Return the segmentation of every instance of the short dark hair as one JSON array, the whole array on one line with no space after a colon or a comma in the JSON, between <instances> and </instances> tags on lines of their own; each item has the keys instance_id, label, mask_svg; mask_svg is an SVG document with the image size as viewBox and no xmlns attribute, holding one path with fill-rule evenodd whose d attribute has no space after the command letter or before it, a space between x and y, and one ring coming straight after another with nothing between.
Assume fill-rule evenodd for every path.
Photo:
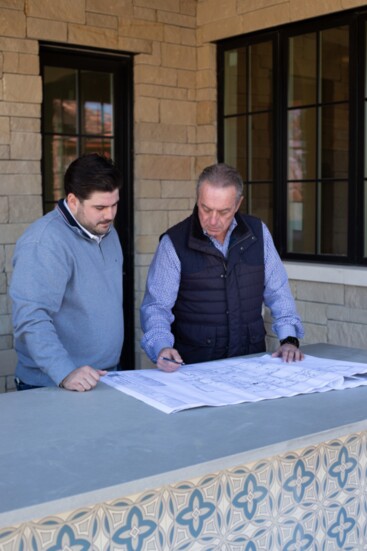
<instances>
[{"instance_id":1,"label":"short dark hair","mask_svg":"<svg viewBox=\"0 0 367 551\"><path fill-rule=\"evenodd\" d=\"M121 174L111 159L97 153L92 153L80 156L71 163L67 169L64 176L64 187L66 198L69 193L73 193L79 200L84 200L89 198L94 191L111 192L121 187Z\"/></svg>"},{"instance_id":2,"label":"short dark hair","mask_svg":"<svg viewBox=\"0 0 367 551\"><path fill-rule=\"evenodd\" d=\"M233 167L224 163L219 163L208 166L204 169L199 176L197 184L197 194L198 196L199 190L203 183L205 181L216 187L221 188L232 186L236 187L237 197L238 201L243 194L243 181L239 172Z\"/></svg>"}]
</instances>

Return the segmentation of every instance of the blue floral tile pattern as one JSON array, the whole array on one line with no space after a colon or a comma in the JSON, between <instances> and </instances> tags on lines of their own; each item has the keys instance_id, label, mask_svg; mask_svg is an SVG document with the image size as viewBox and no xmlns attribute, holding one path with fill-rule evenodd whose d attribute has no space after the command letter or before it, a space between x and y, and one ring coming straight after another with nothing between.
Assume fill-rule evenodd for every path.
<instances>
[{"instance_id":1,"label":"blue floral tile pattern","mask_svg":"<svg viewBox=\"0 0 367 551\"><path fill-rule=\"evenodd\" d=\"M134 495L56 516L52 516L0 530L0 551L240 551L367 551L367 432L363 432L216 473Z\"/></svg>"}]
</instances>

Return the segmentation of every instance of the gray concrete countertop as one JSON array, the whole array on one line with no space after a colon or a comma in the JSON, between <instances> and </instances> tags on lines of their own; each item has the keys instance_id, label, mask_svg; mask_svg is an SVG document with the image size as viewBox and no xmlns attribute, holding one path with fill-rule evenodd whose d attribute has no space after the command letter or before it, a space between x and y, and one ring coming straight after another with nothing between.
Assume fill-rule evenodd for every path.
<instances>
[{"instance_id":1,"label":"gray concrete countertop","mask_svg":"<svg viewBox=\"0 0 367 551\"><path fill-rule=\"evenodd\" d=\"M367 387L313 394L221 407L205 407L168 415L159 411L100 382L92 392L74 393L55 388L50 388L0 395L0 473L0 527L9 526L22 522L68 511L225 469L367 429ZM367 351L343 347L320 344L304 347L306 354L367 363Z\"/></svg>"}]
</instances>

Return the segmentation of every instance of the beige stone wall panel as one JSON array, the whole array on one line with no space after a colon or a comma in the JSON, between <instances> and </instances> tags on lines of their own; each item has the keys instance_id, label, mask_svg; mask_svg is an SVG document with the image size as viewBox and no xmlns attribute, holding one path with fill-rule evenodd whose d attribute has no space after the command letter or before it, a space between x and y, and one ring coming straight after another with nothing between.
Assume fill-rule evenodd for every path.
<instances>
[{"instance_id":1,"label":"beige stone wall panel","mask_svg":"<svg viewBox=\"0 0 367 551\"><path fill-rule=\"evenodd\" d=\"M91 12L86 12L86 24L91 26L108 28L116 30L118 29L118 17L116 16L102 14L98 14Z\"/></svg>"},{"instance_id":2,"label":"beige stone wall panel","mask_svg":"<svg viewBox=\"0 0 367 551\"><path fill-rule=\"evenodd\" d=\"M9 196L9 223L26 222L31 223L42 216L42 200L41 196L27 195L29 196L18 197L20 196Z\"/></svg>"},{"instance_id":3,"label":"beige stone wall panel","mask_svg":"<svg viewBox=\"0 0 367 551\"><path fill-rule=\"evenodd\" d=\"M34 54L23 54L15 52L4 52L3 57L3 71L7 73L31 74L35 75L39 75L39 56Z\"/></svg>"},{"instance_id":4,"label":"beige stone wall panel","mask_svg":"<svg viewBox=\"0 0 367 551\"><path fill-rule=\"evenodd\" d=\"M162 65L166 67L171 67L192 70L196 70L196 49L192 47L188 46L177 45L169 44L162 44Z\"/></svg>"},{"instance_id":5,"label":"beige stone wall panel","mask_svg":"<svg viewBox=\"0 0 367 551\"><path fill-rule=\"evenodd\" d=\"M32 17L61 21L77 23L85 23L85 0L57 0L59 1L51 0L46 1L44 0L27 0L25 3L25 11L27 16Z\"/></svg>"},{"instance_id":6,"label":"beige stone wall panel","mask_svg":"<svg viewBox=\"0 0 367 551\"><path fill-rule=\"evenodd\" d=\"M192 162L189 158L177 156L140 156L136 159L135 172L136 178L160 179L178 179L176 180L189 179L192 177Z\"/></svg>"},{"instance_id":7,"label":"beige stone wall panel","mask_svg":"<svg viewBox=\"0 0 367 551\"><path fill-rule=\"evenodd\" d=\"M162 143L166 142L187 143L187 130L183 125L169 124L158 124L142 123L136 125L135 132L135 141L144 140L162 142Z\"/></svg>"},{"instance_id":8,"label":"beige stone wall panel","mask_svg":"<svg viewBox=\"0 0 367 551\"><path fill-rule=\"evenodd\" d=\"M10 245L5 245L5 270L7 274L7 275L9 281L9 273L10 275L13 269L12 262L12 261L15 245L13 244L8 244ZM8 297L9 299L9 303L10 301L10 297ZM8 281L8 285L10 282Z\"/></svg>"},{"instance_id":9,"label":"beige stone wall panel","mask_svg":"<svg viewBox=\"0 0 367 551\"><path fill-rule=\"evenodd\" d=\"M145 235L156 236L155 241L157 245L158 240L158 236L162 234L166 230L168 226L168 213L161 211L148 213L145 211L141 211L136 213L136 221L138 225L141 230L139 235Z\"/></svg>"},{"instance_id":10,"label":"beige stone wall panel","mask_svg":"<svg viewBox=\"0 0 367 551\"><path fill-rule=\"evenodd\" d=\"M36 104L32 103L17 103L10 101L0 101L0 115L19 116L30 117L34 117L39 118L40 116L41 107L39 103Z\"/></svg>"},{"instance_id":11,"label":"beige stone wall panel","mask_svg":"<svg viewBox=\"0 0 367 551\"><path fill-rule=\"evenodd\" d=\"M134 5L141 7L147 7L152 9L161 10L178 13L180 10L180 0L134 0Z\"/></svg>"},{"instance_id":12,"label":"beige stone wall panel","mask_svg":"<svg viewBox=\"0 0 367 551\"><path fill-rule=\"evenodd\" d=\"M135 154L144 154L155 155L162 154L163 152L163 144L158 142L137 141L135 145Z\"/></svg>"},{"instance_id":13,"label":"beige stone wall panel","mask_svg":"<svg viewBox=\"0 0 367 551\"><path fill-rule=\"evenodd\" d=\"M136 3L132 0L85 0L85 7L86 11L119 16L124 16L130 17L133 13L133 4Z\"/></svg>"},{"instance_id":14,"label":"beige stone wall panel","mask_svg":"<svg viewBox=\"0 0 367 551\"><path fill-rule=\"evenodd\" d=\"M41 78L38 76L33 76L14 74L4 74L3 79L3 86L4 100L10 102L18 102L41 103L42 97L42 87Z\"/></svg>"},{"instance_id":15,"label":"beige stone wall panel","mask_svg":"<svg viewBox=\"0 0 367 551\"><path fill-rule=\"evenodd\" d=\"M119 19L119 25L118 29L120 34L125 37L131 37L150 40L162 41L164 37L164 27L162 23L154 22L143 20L139 20L135 18L121 17Z\"/></svg>"},{"instance_id":16,"label":"beige stone wall panel","mask_svg":"<svg viewBox=\"0 0 367 551\"><path fill-rule=\"evenodd\" d=\"M41 123L40 119L33 118L17 117L12 117L10 120L10 127L11 131L19 132L30 132L39 133L40 131Z\"/></svg>"},{"instance_id":17,"label":"beige stone wall panel","mask_svg":"<svg viewBox=\"0 0 367 551\"><path fill-rule=\"evenodd\" d=\"M19 132L14 132L11 134L10 151L10 155L12 159L18 159L41 160L41 137L39 134Z\"/></svg>"},{"instance_id":18,"label":"beige stone wall panel","mask_svg":"<svg viewBox=\"0 0 367 551\"><path fill-rule=\"evenodd\" d=\"M198 125L202 124L206 125L212 123L216 120L216 104L211 101L204 101L198 102L197 113L197 121Z\"/></svg>"},{"instance_id":19,"label":"beige stone wall panel","mask_svg":"<svg viewBox=\"0 0 367 551\"><path fill-rule=\"evenodd\" d=\"M41 176L36 174L7 174L1 173L0 184L0 195L7 195L10 197L13 195L41 195Z\"/></svg>"},{"instance_id":20,"label":"beige stone wall panel","mask_svg":"<svg viewBox=\"0 0 367 551\"><path fill-rule=\"evenodd\" d=\"M97 27L87 27L82 25L72 24L68 24L68 41L71 43L83 45L88 45L99 48L104 48L117 49L118 45L118 37L117 32L109 29L104 29Z\"/></svg>"},{"instance_id":21,"label":"beige stone wall panel","mask_svg":"<svg viewBox=\"0 0 367 551\"><path fill-rule=\"evenodd\" d=\"M208 69L213 71L216 66L216 54L217 52L215 44L206 44L197 48L197 70L203 70Z\"/></svg>"},{"instance_id":22,"label":"beige stone wall panel","mask_svg":"<svg viewBox=\"0 0 367 551\"><path fill-rule=\"evenodd\" d=\"M3 36L15 37L24 38L26 35L26 21L25 17L23 13L19 11L6 9L1 9L0 14L0 35Z\"/></svg>"},{"instance_id":23,"label":"beige stone wall panel","mask_svg":"<svg viewBox=\"0 0 367 551\"><path fill-rule=\"evenodd\" d=\"M1 173L3 178L7 175L14 177L22 178L24 174L30 175L33 174L40 174L40 163L35 161L11 160L4 160L0 162L0 175ZM41 187L39 187L38 192L41 193ZM9 194L13 194L10 191ZM0 195L2 194L0 191Z\"/></svg>"},{"instance_id":24,"label":"beige stone wall panel","mask_svg":"<svg viewBox=\"0 0 367 551\"><path fill-rule=\"evenodd\" d=\"M196 33L195 29L189 29L180 27L173 25L164 25L164 42L168 44L181 44L187 46L191 46L196 48Z\"/></svg>"},{"instance_id":25,"label":"beige stone wall panel","mask_svg":"<svg viewBox=\"0 0 367 551\"><path fill-rule=\"evenodd\" d=\"M140 55L136 56L134 60L135 67L140 65L144 65L161 66L161 44L157 42L145 41L150 44L150 52L146 53L140 51Z\"/></svg>"},{"instance_id":26,"label":"beige stone wall panel","mask_svg":"<svg viewBox=\"0 0 367 551\"><path fill-rule=\"evenodd\" d=\"M197 47L196 46L196 30L189 29L185 28L181 28L180 31L180 43L184 45Z\"/></svg>"},{"instance_id":27,"label":"beige stone wall panel","mask_svg":"<svg viewBox=\"0 0 367 551\"><path fill-rule=\"evenodd\" d=\"M290 21L297 21L303 19L322 15L335 12L342 10L342 0L319 0L316 2L302 2L299 0L290 0Z\"/></svg>"},{"instance_id":28,"label":"beige stone wall panel","mask_svg":"<svg viewBox=\"0 0 367 551\"><path fill-rule=\"evenodd\" d=\"M178 198L146 198L138 199L136 203L137 208L142 211L161 211L170 212L173 210L178 210L180 211L188 209L189 203L187 198Z\"/></svg>"},{"instance_id":29,"label":"beige stone wall panel","mask_svg":"<svg viewBox=\"0 0 367 551\"><path fill-rule=\"evenodd\" d=\"M9 117L0 117L0 144L9 144L10 142L10 121Z\"/></svg>"},{"instance_id":30,"label":"beige stone wall panel","mask_svg":"<svg viewBox=\"0 0 367 551\"><path fill-rule=\"evenodd\" d=\"M200 125L197 129L197 142L200 143L212 143L216 145L217 131L215 126L213 125Z\"/></svg>"},{"instance_id":31,"label":"beige stone wall panel","mask_svg":"<svg viewBox=\"0 0 367 551\"><path fill-rule=\"evenodd\" d=\"M179 144L169 143L164 145L163 149L163 153L166 154L182 155L195 157L196 156L200 156L215 155L216 149L216 144L197 144L193 143L187 144Z\"/></svg>"},{"instance_id":32,"label":"beige stone wall panel","mask_svg":"<svg viewBox=\"0 0 367 551\"><path fill-rule=\"evenodd\" d=\"M191 70L187 70L179 69L178 71L177 69L177 74L178 80L177 85L184 88L189 88L188 92L194 92L194 98L195 100L196 86L196 72L195 72Z\"/></svg>"},{"instance_id":33,"label":"beige stone wall panel","mask_svg":"<svg viewBox=\"0 0 367 551\"><path fill-rule=\"evenodd\" d=\"M215 103L216 105L217 97L217 90L214 88L205 88L201 89L196 90L196 100L199 102L206 101L210 101Z\"/></svg>"},{"instance_id":34,"label":"beige stone wall panel","mask_svg":"<svg viewBox=\"0 0 367 551\"><path fill-rule=\"evenodd\" d=\"M147 21L156 21L156 17L157 13L155 9L143 7L141 7L134 5L133 9L132 16L136 17L139 19L143 19Z\"/></svg>"},{"instance_id":35,"label":"beige stone wall panel","mask_svg":"<svg viewBox=\"0 0 367 551\"><path fill-rule=\"evenodd\" d=\"M9 199L8 197L0 196L0 222L1 224L8 223L9 219ZM5 263L5 248L1 246L0 251L0 272L3 271Z\"/></svg>"},{"instance_id":36,"label":"beige stone wall panel","mask_svg":"<svg viewBox=\"0 0 367 551\"><path fill-rule=\"evenodd\" d=\"M217 160L216 155L208 156L197 157L195 160L195 177L197 177L206 167L211 165L217 162Z\"/></svg>"},{"instance_id":37,"label":"beige stone wall panel","mask_svg":"<svg viewBox=\"0 0 367 551\"><path fill-rule=\"evenodd\" d=\"M140 53L151 54L153 45L151 41L136 38L132 38L118 37L118 48L121 52Z\"/></svg>"},{"instance_id":38,"label":"beige stone wall panel","mask_svg":"<svg viewBox=\"0 0 367 551\"><path fill-rule=\"evenodd\" d=\"M197 22L198 26L204 25L214 21L222 20L235 17L237 14L237 0L206 0L198 2L197 9Z\"/></svg>"},{"instance_id":39,"label":"beige stone wall panel","mask_svg":"<svg viewBox=\"0 0 367 551\"><path fill-rule=\"evenodd\" d=\"M10 146L8 145L0 145L0 159L8 159L10 156Z\"/></svg>"},{"instance_id":40,"label":"beige stone wall panel","mask_svg":"<svg viewBox=\"0 0 367 551\"><path fill-rule=\"evenodd\" d=\"M198 71L196 77L197 86L199 89L202 88L211 88L215 90L216 91L217 80L215 70L214 72L212 67L207 69Z\"/></svg>"},{"instance_id":41,"label":"beige stone wall panel","mask_svg":"<svg viewBox=\"0 0 367 551\"><path fill-rule=\"evenodd\" d=\"M142 122L159 123L159 106L160 104L159 99L148 97L140 97L136 102L134 112L134 117L135 121Z\"/></svg>"},{"instance_id":42,"label":"beige stone wall panel","mask_svg":"<svg viewBox=\"0 0 367 551\"><path fill-rule=\"evenodd\" d=\"M134 194L136 198L144 198L142 197L151 198L161 197L161 182L156 180L137 180L134 189Z\"/></svg>"},{"instance_id":43,"label":"beige stone wall panel","mask_svg":"<svg viewBox=\"0 0 367 551\"><path fill-rule=\"evenodd\" d=\"M366 2L362 0L341 0L342 9L350 9L355 8L361 6L361 7L365 7L366 6Z\"/></svg>"},{"instance_id":44,"label":"beige stone wall panel","mask_svg":"<svg viewBox=\"0 0 367 551\"><path fill-rule=\"evenodd\" d=\"M196 106L195 102L182 101L166 100L161 100L160 105L160 119L163 124L181 124L185 125L190 124L196 124Z\"/></svg>"},{"instance_id":45,"label":"beige stone wall panel","mask_svg":"<svg viewBox=\"0 0 367 551\"><path fill-rule=\"evenodd\" d=\"M24 8L24 0L0 0L0 8L15 9L19 10L23 10Z\"/></svg>"},{"instance_id":46,"label":"beige stone wall panel","mask_svg":"<svg viewBox=\"0 0 367 551\"><path fill-rule=\"evenodd\" d=\"M243 32L249 32L269 28L275 26L284 24L290 22L290 9L289 2L285 2L280 4L249 13L242 16L243 28Z\"/></svg>"},{"instance_id":47,"label":"beige stone wall panel","mask_svg":"<svg viewBox=\"0 0 367 551\"><path fill-rule=\"evenodd\" d=\"M196 16L197 12L197 7L198 3L197 0L180 0L180 13L192 16Z\"/></svg>"},{"instance_id":48,"label":"beige stone wall panel","mask_svg":"<svg viewBox=\"0 0 367 551\"><path fill-rule=\"evenodd\" d=\"M159 85L168 86L176 86L178 78L177 75L177 70L172 69L168 68L158 67L151 67L143 65L136 65L134 72L134 78L136 83L143 83Z\"/></svg>"},{"instance_id":49,"label":"beige stone wall panel","mask_svg":"<svg viewBox=\"0 0 367 551\"><path fill-rule=\"evenodd\" d=\"M285 0L239 0L238 5L238 13L248 13L252 11L260 10L266 8L275 6L279 4L285 3ZM299 3L304 3L303 0L295 0ZM289 3L289 0L286 1Z\"/></svg>"},{"instance_id":50,"label":"beige stone wall panel","mask_svg":"<svg viewBox=\"0 0 367 551\"><path fill-rule=\"evenodd\" d=\"M158 242L158 234L154 235L137 235L135 241L135 253L153 254L155 252Z\"/></svg>"},{"instance_id":51,"label":"beige stone wall panel","mask_svg":"<svg viewBox=\"0 0 367 551\"><path fill-rule=\"evenodd\" d=\"M170 181L162 181L161 185L162 195L163 198L174 197L183 197L190 198L195 195L196 183L189 181L181 180L177 181L173 181L169 180Z\"/></svg>"},{"instance_id":52,"label":"beige stone wall panel","mask_svg":"<svg viewBox=\"0 0 367 551\"><path fill-rule=\"evenodd\" d=\"M195 29L196 27L196 18L194 17L163 11L158 11L157 16L157 20L163 23L174 25L178 25L182 27L190 28Z\"/></svg>"},{"instance_id":53,"label":"beige stone wall panel","mask_svg":"<svg viewBox=\"0 0 367 551\"><path fill-rule=\"evenodd\" d=\"M25 224L18 223L16 224L0 224L0 244L8 244L12 243L15 244L17 240L22 234L28 226L30 224L24 223ZM6 284L5 287L2 291L1 289L0 292L6 292Z\"/></svg>"},{"instance_id":54,"label":"beige stone wall panel","mask_svg":"<svg viewBox=\"0 0 367 551\"><path fill-rule=\"evenodd\" d=\"M165 87L163 86L149 85L141 84L141 85L135 85L136 97L144 96L147 97L161 98L163 99L184 100L188 100L188 92L187 88L181 88L169 86Z\"/></svg>"},{"instance_id":55,"label":"beige stone wall panel","mask_svg":"<svg viewBox=\"0 0 367 551\"><path fill-rule=\"evenodd\" d=\"M238 35L244 33L243 18L237 15L232 18L225 19L208 23L198 29L197 36L198 40L198 44L202 44L214 41L220 39L229 37L234 35Z\"/></svg>"},{"instance_id":56,"label":"beige stone wall panel","mask_svg":"<svg viewBox=\"0 0 367 551\"><path fill-rule=\"evenodd\" d=\"M16 52L34 54L38 54L39 48L38 42L36 40L18 39L3 37L0 36L0 51L4 52L8 51L9 52Z\"/></svg>"}]
</instances>

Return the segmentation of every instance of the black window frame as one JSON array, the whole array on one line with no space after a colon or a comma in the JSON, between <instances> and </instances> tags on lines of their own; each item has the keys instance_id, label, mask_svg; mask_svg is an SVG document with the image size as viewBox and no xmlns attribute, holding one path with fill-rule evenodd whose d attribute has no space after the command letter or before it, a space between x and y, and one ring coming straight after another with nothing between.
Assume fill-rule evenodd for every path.
<instances>
[{"instance_id":1,"label":"black window frame","mask_svg":"<svg viewBox=\"0 0 367 551\"><path fill-rule=\"evenodd\" d=\"M364 243L367 238L367 214L364 216L364 183L365 161L364 157L365 141L365 98L367 26L367 9L355 9L327 15L227 39L217 42L218 127L217 156L221 163L224 159L224 55L226 51L256 43L271 40L273 44L273 166L273 222L272 235L281 258L285 260L318 264L332 264L358 266L367 265L367 256L363 257ZM288 146L287 127L288 41L291 37L345 25L349 26L350 49L349 116L348 220L347 256L287 252L287 150Z\"/></svg>"},{"instance_id":2,"label":"black window frame","mask_svg":"<svg viewBox=\"0 0 367 551\"><path fill-rule=\"evenodd\" d=\"M43 66L48 65L80 69L105 71L114 73L114 91L115 105L113 126L114 130L114 161L120 170L122 175L123 184L120 194L120 200L114 224L119 236L124 256L123 285L123 305L125 325L124 334L124 343L121 355L121 363L122 369L135 369L135 326L134 319L135 315L134 290L134 235L133 160L134 156L133 145L133 84L134 54L108 50L66 45L49 42L40 42L40 54L41 76L43 82ZM42 190L44 185L44 156L42 155L41 163L42 181ZM41 116L41 129L42 141L45 134L43 120Z\"/></svg>"}]
</instances>

